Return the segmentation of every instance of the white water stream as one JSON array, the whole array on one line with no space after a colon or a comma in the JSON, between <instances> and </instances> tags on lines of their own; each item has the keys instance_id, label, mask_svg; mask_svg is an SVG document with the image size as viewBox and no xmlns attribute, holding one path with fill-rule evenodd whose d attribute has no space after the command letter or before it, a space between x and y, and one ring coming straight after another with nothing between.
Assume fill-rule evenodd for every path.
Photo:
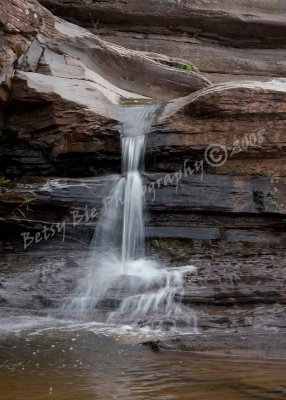
<instances>
[{"instance_id":1,"label":"white water stream","mask_svg":"<svg viewBox=\"0 0 286 400\"><path fill-rule=\"evenodd\" d=\"M143 166L146 135L150 132L159 104L150 104L143 106L137 106L122 108L120 116L122 127L121 141L122 149L122 175L116 179L110 192L104 201L101 214L91 247L91 254L88 259L88 274L83 280L78 290L77 296L63 308L74 315L83 316L93 315L95 319L100 319L108 323L117 324L146 325L156 328L175 326L179 322L181 326L196 327L196 315L179 303L183 292L185 275L195 272L196 268L192 266L166 268L153 260L145 258L144 251L145 247L144 218L144 191L141 173Z\"/></svg>"}]
</instances>

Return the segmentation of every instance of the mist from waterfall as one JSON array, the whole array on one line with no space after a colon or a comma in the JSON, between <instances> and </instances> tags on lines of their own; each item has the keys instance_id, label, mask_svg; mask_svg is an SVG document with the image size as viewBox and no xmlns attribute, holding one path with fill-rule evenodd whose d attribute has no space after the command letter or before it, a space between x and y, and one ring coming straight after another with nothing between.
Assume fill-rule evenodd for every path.
<instances>
[{"instance_id":1,"label":"mist from waterfall","mask_svg":"<svg viewBox=\"0 0 286 400\"><path fill-rule=\"evenodd\" d=\"M87 260L88 268L88 273L79 286L76 297L64 304L63 311L74 316L85 317L112 324L126 324L148 326L155 328L173 326L179 321L180 325L196 327L196 321L195 314L186 309L180 302L186 274L193 273L196 269L192 265L178 268L165 268L155 261L145 258L144 188L141 173L144 167L144 156L146 136L149 132L160 107L158 103L143 106L123 107L120 111L119 119L121 123L122 175L112 177L112 187L103 202L101 213L91 245L90 253Z\"/></svg>"}]
</instances>

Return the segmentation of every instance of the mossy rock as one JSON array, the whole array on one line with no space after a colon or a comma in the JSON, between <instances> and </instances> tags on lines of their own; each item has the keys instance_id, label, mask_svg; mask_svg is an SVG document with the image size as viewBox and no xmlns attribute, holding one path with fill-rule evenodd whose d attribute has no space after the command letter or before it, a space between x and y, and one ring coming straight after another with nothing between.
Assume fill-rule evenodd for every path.
<instances>
[{"instance_id":1,"label":"mossy rock","mask_svg":"<svg viewBox=\"0 0 286 400\"><path fill-rule=\"evenodd\" d=\"M8 186L11 182L11 180L6 178L2 176L0 176L0 186Z\"/></svg>"}]
</instances>

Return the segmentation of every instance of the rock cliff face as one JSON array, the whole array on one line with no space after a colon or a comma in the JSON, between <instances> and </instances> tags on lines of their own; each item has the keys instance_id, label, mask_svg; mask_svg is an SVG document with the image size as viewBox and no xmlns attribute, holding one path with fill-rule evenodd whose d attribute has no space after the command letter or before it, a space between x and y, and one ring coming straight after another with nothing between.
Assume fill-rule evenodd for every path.
<instances>
[{"instance_id":1,"label":"rock cliff face","mask_svg":"<svg viewBox=\"0 0 286 400\"><path fill-rule=\"evenodd\" d=\"M60 1L56 0L42 0L42 4L51 9L55 13L76 22L93 30L103 38L111 42L142 51L160 53L171 56L180 57L191 62L199 68L203 73L208 74L213 82L226 81L233 79L257 78L262 79L275 76L285 76L285 21L284 17L286 10L285 1L275 1L251 0L246 1L236 0L205 1L197 0L193 1L185 0L146 0L143 5L139 0L119 1L101 1L91 2L87 0Z\"/></svg>"},{"instance_id":2,"label":"rock cliff face","mask_svg":"<svg viewBox=\"0 0 286 400\"><path fill-rule=\"evenodd\" d=\"M285 151L286 79L274 76L267 80L233 81L211 85L195 68L191 71L178 68L178 59L152 53L148 55L110 44L86 30L55 17L36 2L29 2L23 10L15 0L6 8L3 4L2 27L2 86L1 175L11 178L30 178L44 176L94 177L120 172L119 110L123 102L161 100L164 110L147 142L146 157L146 181L150 215L149 235L170 238L197 240L203 244L218 242L221 248L230 251L261 251L267 242L269 248L284 249L285 177L286 166ZM75 196L69 193L69 183L61 195L57 186L51 183L54 197L60 196L63 203L83 206L82 196L86 204L92 205L94 194L88 197L91 183L87 185L77 181L78 189ZM14 209L18 207L23 187L5 189L1 197L2 208L9 214L8 204ZM139 4L130 2L131 18L138 14ZM179 22L182 4L170 7ZM158 12L167 13L165 25L169 19L168 7ZM104 4L93 2L94 12ZM249 34L250 39L257 36L254 28ZM229 16L225 16L225 24L229 23ZM181 60L179 65L191 65ZM280 35L274 30L273 39ZM152 27L155 22L151 20L148 27ZM88 4L83 10L90 12ZM228 70L230 80L233 71ZM77 10L76 4L70 9Z\"/></svg>"},{"instance_id":3,"label":"rock cliff face","mask_svg":"<svg viewBox=\"0 0 286 400\"><path fill-rule=\"evenodd\" d=\"M35 1L28 1L23 5L14 0L8 5L3 3L1 19L2 32L1 75L1 175L11 178L24 178L60 176L80 177L97 176L120 172L120 150L118 122L120 103L134 100L146 101L154 97L165 102L164 115L148 138L146 154L146 181L150 215L150 236L196 240L203 244L217 242L228 251L265 250L266 242L269 248L284 249L285 241L283 226L285 207L285 150L286 81L284 77L283 35L286 28L280 15L285 5L279 3L274 6L261 2L253 2L247 5L225 1L210 7L209 2L165 2L162 8L157 1L149 1L144 10L138 1L122 2L42 2L59 16L75 19L86 25L93 20L98 21L99 37L82 28L55 17ZM67 198L56 188L51 196L60 196L63 203L76 205L93 202L83 190L88 186L77 180L78 189L73 197L69 192L69 183L60 185L68 190ZM21 205L22 186L13 185L3 190L1 197L2 208L7 213ZM156 51L156 40L169 40L168 45L172 50L172 55L164 45L160 49L165 55L128 50L105 41L101 38L141 50L150 38ZM192 66L193 71L174 67L188 66L190 61L216 80L218 72L230 81L213 85ZM176 41L192 46L186 62L169 56L178 55ZM229 62L208 50L212 46L229 58ZM239 81L245 74L254 75L252 81ZM39 189L30 185L28 190L33 193ZM134 31L144 33L133 39ZM248 61L243 57L243 52L249 53ZM133 46L130 41L135 40L138 45ZM228 57L235 50L236 57ZM263 65L256 60L263 57ZM234 74L239 80L233 82ZM238 69L237 62L244 66ZM281 53L281 63L277 51Z\"/></svg>"},{"instance_id":4,"label":"rock cliff face","mask_svg":"<svg viewBox=\"0 0 286 400\"><path fill-rule=\"evenodd\" d=\"M24 231L38 232L46 224L65 223L68 239L74 241L75 229L71 208L79 210L95 209L93 218L83 218L76 226L83 243L88 243L106 190L106 182L120 172L120 110L124 105L139 102L161 101L163 111L147 140L145 182L149 215L147 232L149 254L156 254L167 263L194 263L200 267L197 280L188 283L184 301L202 308L201 326L206 328L267 327L284 330L282 315L285 306L286 190L285 120L286 116L285 1L182 1L124 1L42 0L43 7L35 0L0 0L1 51L0 56L0 175L12 180L9 184L0 177L1 249L21 254L23 242L20 233ZM1 267L13 270L20 258L7 255ZM261 305L279 303L274 314L266 307L265 312L269 317L263 325ZM239 305L237 316L230 315L229 306Z\"/></svg>"}]
</instances>

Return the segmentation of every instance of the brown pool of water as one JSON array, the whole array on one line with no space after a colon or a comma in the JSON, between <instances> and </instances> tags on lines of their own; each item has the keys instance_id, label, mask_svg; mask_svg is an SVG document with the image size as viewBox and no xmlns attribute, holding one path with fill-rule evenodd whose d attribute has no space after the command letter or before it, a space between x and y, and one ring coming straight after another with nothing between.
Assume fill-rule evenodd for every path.
<instances>
[{"instance_id":1,"label":"brown pool of water","mask_svg":"<svg viewBox=\"0 0 286 400\"><path fill-rule=\"evenodd\" d=\"M275 361L262 361L207 357L183 352L153 352L148 348L132 343L125 337L93 332L86 330L68 331L56 329L35 333L8 334L0 338L0 400L109 400L113 399L126 400L156 399L165 400L264 400L269 399L278 400L286 399L286 363Z\"/></svg>"}]
</instances>

